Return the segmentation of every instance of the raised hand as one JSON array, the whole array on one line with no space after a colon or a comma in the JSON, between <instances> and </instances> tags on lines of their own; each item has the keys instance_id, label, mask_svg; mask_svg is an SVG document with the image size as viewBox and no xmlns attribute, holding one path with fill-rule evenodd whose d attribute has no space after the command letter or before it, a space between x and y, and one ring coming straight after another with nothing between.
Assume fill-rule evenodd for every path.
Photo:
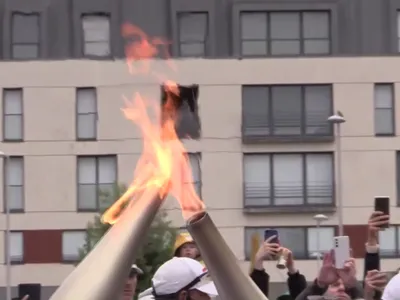
<instances>
[{"instance_id":1,"label":"raised hand","mask_svg":"<svg viewBox=\"0 0 400 300\"><path fill-rule=\"evenodd\" d=\"M262 243L255 256L254 268L257 269L262 269L262 265L264 260L274 258L280 251L280 245L275 243L271 243L272 240L276 238L276 236L275 235L270 237Z\"/></svg>"},{"instance_id":2,"label":"raised hand","mask_svg":"<svg viewBox=\"0 0 400 300\"><path fill-rule=\"evenodd\" d=\"M340 279L341 278L343 282L343 284L347 287L351 287L355 286L357 282L356 273L355 259L354 258L350 258L349 260L345 262L344 267L343 269L337 269L337 273Z\"/></svg>"},{"instance_id":3,"label":"raised hand","mask_svg":"<svg viewBox=\"0 0 400 300\"><path fill-rule=\"evenodd\" d=\"M337 271L334 265L333 249L330 252L325 254L323 260L322 266L319 272L317 279L317 284L322 288L328 287L331 284L336 282L339 278Z\"/></svg>"},{"instance_id":4,"label":"raised hand","mask_svg":"<svg viewBox=\"0 0 400 300\"><path fill-rule=\"evenodd\" d=\"M369 270L365 278L365 292L383 291L388 281L386 274L377 270L371 270L370 272Z\"/></svg>"}]
</instances>

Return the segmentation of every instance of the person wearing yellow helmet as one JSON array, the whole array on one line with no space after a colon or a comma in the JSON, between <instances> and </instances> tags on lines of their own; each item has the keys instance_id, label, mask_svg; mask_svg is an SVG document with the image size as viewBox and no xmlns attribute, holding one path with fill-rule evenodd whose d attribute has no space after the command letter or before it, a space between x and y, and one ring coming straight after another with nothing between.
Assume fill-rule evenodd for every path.
<instances>
[{"instance_id":1,"label":"person wearing yellow helmet","mask_svg":"<svg viewBox=\"0 0 400 300\"><path fill-rule=\"evenodd\" d=\"M184 232L186 233L181 233L177 236L174 247L174 256L177 257L186 257L198 260L198 261L202 262L200 253L193 238L189 235L191 234Z\"/></svg>"}]
</instances>

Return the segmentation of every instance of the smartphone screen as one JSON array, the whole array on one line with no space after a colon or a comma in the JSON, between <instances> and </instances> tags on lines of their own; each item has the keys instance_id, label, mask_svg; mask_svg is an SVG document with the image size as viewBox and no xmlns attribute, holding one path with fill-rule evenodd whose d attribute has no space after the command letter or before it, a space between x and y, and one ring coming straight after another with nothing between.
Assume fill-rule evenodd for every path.
<instances>
[{"instance_id":1,"label":"smartphone screen","mask_svg":"<svg viewBox=\"0 0 400 300\"><path fill-rule=\"evenodd\" d=\"M375 211L379 211L385 214L386 215L390 215L390 201L389 197L375 197ZM388 228L389 226L389 222L387 225L383 225L382 228Z\"/></svg>"},{"instance_id":2,"label":"smartphone screen","mask_svg":"<svg viewBox=\"0 0 400 300\"><path fill-rule=\"evenodd\" d=\"M274 229L267 229L266 231L265 229L264 236L264 240L266 240L271 237L273 236L277 236L275 238L270 241L270 243L274 243L279 244L279 242L278 231Z\"/></svg>"}]
</instances>

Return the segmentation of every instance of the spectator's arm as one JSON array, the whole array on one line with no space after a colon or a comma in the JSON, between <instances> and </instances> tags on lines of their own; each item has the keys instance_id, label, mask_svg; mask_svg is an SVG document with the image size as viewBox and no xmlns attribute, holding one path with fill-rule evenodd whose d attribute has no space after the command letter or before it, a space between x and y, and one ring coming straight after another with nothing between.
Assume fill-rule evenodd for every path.
<instances>
[{"instance_id":1,"label":"spectator's arm","mask_svg":"<svg viewBox=\"0 0 400 300\"><path fill-rule=\"evenodd\" d=\"M268 297L269 289L269 276L265 271L263 268L259 269L254 268L250 275L250 276L253 281L263 293L266 297Z\"/></svg>"},{"instance_id":2,"label":"spectator's arm","mask_svg":"<svg viewBox=\"0 0 400 300\"><path fill-rule=\"evenodd\" d=\"M300 274L298 270L294 271L296 272L288 272L288 277L287 282L289 290L290 296L294 299L305 290L307 286L307 282L305 276L301 274Z\"/></svg>"}]
</instances>

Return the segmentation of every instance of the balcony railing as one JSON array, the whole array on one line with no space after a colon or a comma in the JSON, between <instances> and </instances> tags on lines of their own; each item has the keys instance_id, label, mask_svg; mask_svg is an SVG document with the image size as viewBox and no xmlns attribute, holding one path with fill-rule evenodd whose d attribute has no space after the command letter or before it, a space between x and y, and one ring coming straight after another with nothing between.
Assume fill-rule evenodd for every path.
<instances>
[{"instance_id":1,"label":"balcony railing","mask_svg":"<svg viewBox=\"0 0 400 300\"><path fill-rule=\"evenodd\" d=\"M252 114L247 114L243 115L242 130L243 142L284 140L291 141L295 140L310 141L320 140L324 141L328 139L333 140L333 129L331 124L326 121L330 114L323 112L319 113L307 114L307 119L298 114L288 113L278 113L270 118L266 115Z\"/></svg>"},{"instance_id":2,"label":"balcony railing","mask_svg":"<svg viewBox=\"0 0 400 300\"><path fill-rule=\"evenodd\" d=\"M272 187L263 183L244 183L244 203L245 207L266 207L289 206L332 206L334 202L334 190L333 185L325 182L318 183L314 183L305 185L300 184L296 185L280 184Z\"/></svg>"}]
</instances>

